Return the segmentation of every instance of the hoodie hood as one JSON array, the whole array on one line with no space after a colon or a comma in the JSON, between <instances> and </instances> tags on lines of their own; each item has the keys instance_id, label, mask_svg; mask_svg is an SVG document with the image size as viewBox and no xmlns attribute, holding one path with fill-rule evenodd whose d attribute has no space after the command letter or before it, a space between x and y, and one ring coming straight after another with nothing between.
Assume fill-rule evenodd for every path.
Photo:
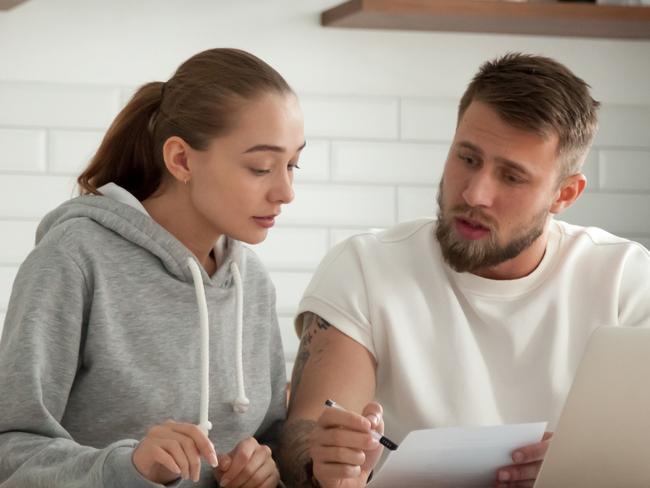
<instances>
[{"instance_id":1,"label":"hoodie hood","mask_svg":"<svg viewBox=\"0 0 650 488\"><path fill-rule=\"evenodd\" d=\"M130 204L123 203L107 196L93 195L84 195L66 202L48 214L41 222L36 231L36 245L52 230L75 219L87 218L116 233L125 239L145 249L160 259L162 266L172 275L185 282L192 282L193 278L191 270L187 267L187 259L191 257L196 258L181 242L144 212ZM204 283L216 281L223 285L228 286L232 278L229 270L230 262L240 263L242 248L241 242L225 237L223 256L216 273L211 278L201 265L199 269Z\"/></svg>"}]
</instances>

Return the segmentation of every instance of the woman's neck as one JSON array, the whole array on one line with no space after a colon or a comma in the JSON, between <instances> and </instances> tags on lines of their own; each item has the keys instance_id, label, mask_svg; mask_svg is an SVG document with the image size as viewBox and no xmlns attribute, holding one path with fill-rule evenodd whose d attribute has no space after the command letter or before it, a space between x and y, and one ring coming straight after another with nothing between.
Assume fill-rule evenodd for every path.
<instances>
[{"instance_id":1,"label":"woman's neck","mask_svg":"<svg viewBox=\"0 0 650 488\"><path fill-rule=\"evenodd\" d=\"M173 235L193 253L210 276L216 271L217 265L214 252L214 246L219 236L201 216L195 210L189 198L189 193L179 185L172 185L154 194L143 201L142 204L153 219Z\"/></svg>"}]
</instances>

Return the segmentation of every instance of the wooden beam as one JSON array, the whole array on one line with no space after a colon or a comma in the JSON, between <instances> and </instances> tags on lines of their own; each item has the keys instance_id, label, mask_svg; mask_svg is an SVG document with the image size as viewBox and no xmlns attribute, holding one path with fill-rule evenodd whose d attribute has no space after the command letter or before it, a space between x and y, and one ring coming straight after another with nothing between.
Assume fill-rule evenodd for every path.
<instances>
[{"instance_id":1,"label":"wooden beam","mask_svg":"<svg viewBox=\"0 0 650 488\"><path fill-rule=\"evenodd\" d=\"M24 3L28 0L0 0L0 10L8 10L22 3Z\"/></svg>"},{"instance_id":2,"label":"wooden beam","mask_svg":"<svg viewBox=\"0 0 650 488\"><path fill-rule=\"evenodd\" d=\"M555 3L534 1L518 2L499 0L350 0L323 12L320 17L323 26L381 29L419 30L541 35L583 37L627 38L650 39L650 6L625 6L567 2Z\"/></svg>"}]
</instances>

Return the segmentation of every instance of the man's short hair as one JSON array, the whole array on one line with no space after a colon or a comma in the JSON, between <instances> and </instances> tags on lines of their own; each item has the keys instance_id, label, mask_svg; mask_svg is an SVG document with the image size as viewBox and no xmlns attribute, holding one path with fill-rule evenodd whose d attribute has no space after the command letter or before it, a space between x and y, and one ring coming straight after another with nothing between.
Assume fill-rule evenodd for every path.
<instances>
[{"instance_id":1,"label":"man's short hair","mask_svg":"<svg viewBox=\"0 0 650 488\"><path fill-rule=\"evenodd\" d=\"M472 100L489 104L506 123L523 130L527 130L545 137L554 132L559 136L558 153L561 163L560 178L578 173L597 130L597 111L600 103L593 99L589 92L590 86L557 61L546 57L519 53L509 53L501 57L485 62L471 81L459 103L458 124Z\"/></svg>"}]
</instances>

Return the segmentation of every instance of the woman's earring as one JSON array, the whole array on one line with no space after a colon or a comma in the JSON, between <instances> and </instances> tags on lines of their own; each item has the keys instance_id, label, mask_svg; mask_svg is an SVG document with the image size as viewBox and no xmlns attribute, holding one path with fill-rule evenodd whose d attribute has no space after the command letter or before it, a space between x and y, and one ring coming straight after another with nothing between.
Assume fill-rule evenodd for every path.
<instances>
[{"instance_id":1,"label":"woman's earring","mask_svg":"<svg viewBox=\"0 0 650 488\"><path fill-rule=\"evenodd\" d=\"M187 185L189 181L189 178L184 180L184 184Z\"/></svg>"}]
</instances>

